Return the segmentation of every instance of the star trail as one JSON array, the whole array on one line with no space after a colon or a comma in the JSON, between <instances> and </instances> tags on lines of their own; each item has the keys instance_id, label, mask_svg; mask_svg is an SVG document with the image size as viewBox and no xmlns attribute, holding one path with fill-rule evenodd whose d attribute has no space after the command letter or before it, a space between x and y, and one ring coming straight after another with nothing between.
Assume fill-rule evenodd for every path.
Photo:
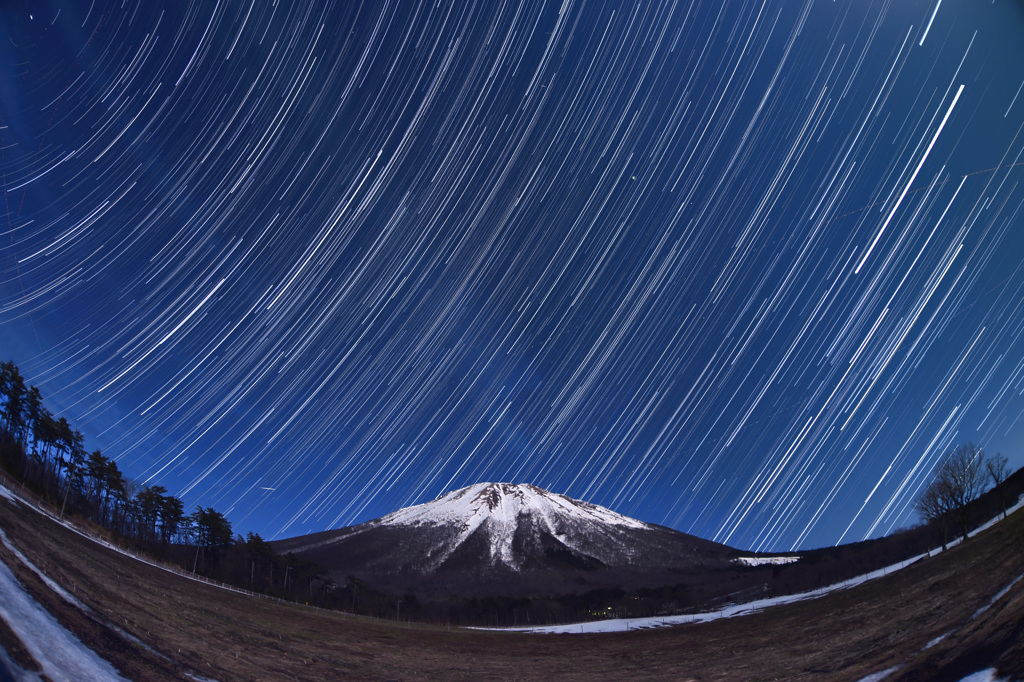
<instances>
[{"instance_id":1,"label":"star trail","mask_svg":"<svg viewBox=\"0 0 1024 682\"><path fill-rule=\"evenodd\" d=\"M98 448L141 484L161 484L187 504L217 507L240 529L278 538L360 522L479 481L526 482L747 550L785 550L860 540L916 522L914 500L946 448L969 440L1024 465L1024 39L1024 4L1008 1L726 2L345 2L40 0L3 5L1 145L5 219L0 227L0 351Z\"/></svg>"}]
</instances>

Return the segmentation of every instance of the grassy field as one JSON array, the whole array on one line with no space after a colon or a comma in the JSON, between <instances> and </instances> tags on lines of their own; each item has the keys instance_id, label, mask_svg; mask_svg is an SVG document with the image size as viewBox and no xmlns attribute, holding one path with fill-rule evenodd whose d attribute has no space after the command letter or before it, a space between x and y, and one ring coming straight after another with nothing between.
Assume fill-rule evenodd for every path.
<instances>
[{"instance_id":1,"label":"grassy field","mask_svg":"<svg viewBox=\"0 0 1024 682\"><path fill-rule=\"evenodd\" d=\"M1024 510L961 545L886 577L814 600L776 607L759 614L667 629L588 635L530 635L430 627L375 620L252 597L198 582L112 551L18 503L0 497L0 525L11 544L48 577L63 586L89 608L86 612L62 599L6 547L0 544L0 558L37 600L91 648L133 680L187 679L195 675L222 680L590 679L755 680L787 679L852 680L900 665L887 679L956 679L994 665L1001 675L1024 680L1024 580L1012 582L1024 573ZM13 633L0 622L0 643L22 667L33 664Z\"/></svg>"}]
</instances>

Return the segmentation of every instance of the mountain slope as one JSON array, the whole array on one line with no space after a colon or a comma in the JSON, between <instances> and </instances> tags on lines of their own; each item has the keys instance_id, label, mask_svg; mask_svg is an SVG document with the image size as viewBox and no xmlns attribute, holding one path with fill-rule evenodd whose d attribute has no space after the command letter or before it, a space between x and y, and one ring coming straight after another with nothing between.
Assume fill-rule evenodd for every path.
<instances>
[{"instance_id":1,"label":"mountain slope","mask_svg":"<svg viewBox=\"0 0 1024 682\"><path fill-rule=\"evenodd\" d=\"M414 589L420 594L439 596L456 593L463 596L548 594L611 587L629 588L676 583L681 573L726 566L738 553L730 548L670 529L629 518L608 509L531 486L505 483L480 483L445 494L437 500L397 511L364 524L275 542L276 551L293 553L323 566L336 581L352 575L383 589Z\"/></svg>"}]
</instances>

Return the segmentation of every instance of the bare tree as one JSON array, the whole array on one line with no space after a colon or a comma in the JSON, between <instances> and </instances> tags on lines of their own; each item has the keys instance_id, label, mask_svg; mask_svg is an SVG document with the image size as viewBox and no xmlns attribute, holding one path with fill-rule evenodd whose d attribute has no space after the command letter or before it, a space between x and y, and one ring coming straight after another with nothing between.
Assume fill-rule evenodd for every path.
<instances>
[{"instance_id":1,"label":"bare tree","mask_svg":"<svg viewBox=\"0 0 1024 682\"><path fill-rule=\"evenodd\" d=\"M985 468L998 496L1003 517L1006 517L1007 492L1001 485L1005 482L1009 475L1007 458L999 453L992 456L985 461Z\"/></svg>"},{"instance_id":2,"label":"bare tree","mask_svg":"<svg viewBox=\"0 0 1024 682\"><path fill-rule=\"evenodd\" d=\"M951 497L948 492L947 480L943 477L939 476L937 471L917 500L917 509L926 522L939 528L941 532L943 549L947 548L949 526L951 521L952 513Z\"/></svg>"},{"instance_id":3,"label":"bare tree","mask_svg":"<svg viewBox=\"0 0 1024 682\"><path fill-rule=\"evenodd\" d=\"M949 524L954 522L958 525L963 539L967 539L969 522L968 505L984 491L986 482L985 469L985 458L983 449L969 443L958 446L944 455L934 472L933 478L918 499L917 508L924 518L929 522L938 524L942 528L943 536L943 545L945 548Z\"/></svg>"}]
</instances>

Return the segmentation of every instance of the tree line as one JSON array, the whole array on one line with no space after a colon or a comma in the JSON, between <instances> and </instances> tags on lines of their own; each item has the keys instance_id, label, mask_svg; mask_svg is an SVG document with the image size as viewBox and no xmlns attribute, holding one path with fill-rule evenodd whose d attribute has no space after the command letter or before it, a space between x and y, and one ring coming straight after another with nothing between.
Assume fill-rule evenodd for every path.
<instances>
[{"instance_id":1,"label":"tree line","mask_svg":"<svg viewBox=\"0 0 1024 682\"><path fill-rule=\"evenodd\" d=\"M87 452L83 435L62 416L53 415L44 405L39 388L27 385L14 361L0 362L0 466L14 479L58 509L60 513L100 527L110 539L178 565L185 570L253 590L288 598L321 601L330 587L318 566L289 554L281 556L259 534L235 535L230 521L216 509L199 506L187 514L183 502L160 485L142 485L123 474L116 462L98 450Z\"/></svg>"},{"instance_id":2,"label":"tree line","mask_svg":"<svg viewBox=\"0 0 1024 682\"><path fill-rule=\"evenodd\" d=\"M950 531L955 528L962 539L966 540L972 524L972 505L991 484L998 499L999 508L1005 518L1010 493L1004 485L1010 474L1007 458L1001 454L987 455L982 449L971 442L956 446L945 453L936 466L931 479L917 499L917 510L925 522L939 529L944 550L949 541Z\"/></svg>"},{"instance_id":3,"label":"tree line","mask_svg":"<svg viewBox=\"0 0 1024 682\"><path fill-rule=\"evenodd\" d=\"M52 414L44 405L39 389L26 383L14 362L0 362L0 466L14 479L67 515L94 526L111 540L155 556L191 572L257 592L320 606L380 617L466 624L517 625L619 615L629 617L671 612L705 603L710 596L699 583L630 592L602 590L537 598L450 598L440 601L420 600L413 594L389 595L350 575L343 584L335 584L317 565L290 554L281 555L257 533L235 534L230 521L216 509L199 506L186 514L183 502L160 485L142 485L123 474L115 461L98 450L87 452L82 434L63 417ZM977 504L990 483L994 489L984 497L993 498L1002 512L1024 483L1016 473L1011 479L1006 457L990 455L971 443L947 451L917 501L919 514L945 547L953 530L963 537L987 512ZM867 543L878 552L853 545L808 552L805 560L792 565L762 569L737 569L737 581L789 592L825 584L892 563L908 552L917 553L931 546L921 527ZM844 550L842 560L829 563L830 556Z\"/></svg>"}]
</instances>

